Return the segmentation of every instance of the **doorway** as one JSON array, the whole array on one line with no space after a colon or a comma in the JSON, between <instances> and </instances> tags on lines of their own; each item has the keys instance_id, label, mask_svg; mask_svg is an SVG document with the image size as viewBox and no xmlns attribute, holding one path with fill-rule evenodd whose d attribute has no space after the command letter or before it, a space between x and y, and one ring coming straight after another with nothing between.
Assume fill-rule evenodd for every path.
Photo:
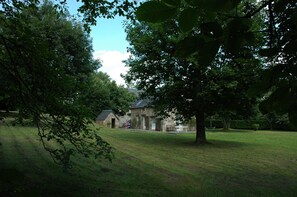
<instances>
[{"instance_id":1,"label":"doorway","mask_svg":"<svg viewBox=\"0 0 297 197\"><path fill-rule=\"evenodd\" d=\"M112 118L112 121L111 128L115 128L115 118Z\"/></svg>"}]
</instances>

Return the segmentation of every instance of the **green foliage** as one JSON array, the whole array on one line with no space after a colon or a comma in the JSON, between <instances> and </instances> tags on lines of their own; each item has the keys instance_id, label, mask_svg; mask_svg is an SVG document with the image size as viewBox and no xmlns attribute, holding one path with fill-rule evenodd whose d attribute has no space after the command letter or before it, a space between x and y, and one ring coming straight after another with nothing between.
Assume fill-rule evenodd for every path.
<instances>
[{"instance_id":1,"label":"green foliage","mask_svg":"<svg viewBox=\"0 0 297 197\"><path fill-rule=\"evenodd\" d=\"M267 121L263 120L232 120L230 125L232 129L247 129L251 130L264 129L269 129L269 125Z\"/></svg>"},{"instance_id":2,"label":"green foliage","mask_svg":"<svg viewBox=\"0 0 297 197\"><path fill-rule=\"evenodd\" d=\"M87 106L90 110L91 115L92 119L96 118L100 114L102 110L111 109L118 114L122 114L126 112L131 104L135 100L134 95L127 90L127 89L122 86L118 86L115 81L111 80L109 76L105 73L101 72L97 72L92 74L90 84L87 89L84 90L84 93L80 99L82 103Z\"/></svg>"},{"instance_id":3,"label":"green foliage","mask_svg":"<svg viewBox=\"0 0 297 197\"><path fill-rule=\"evenodd\" d=\"M101 139L88 125L90 121L88 118L88 107L81 102L81 97L88 86L90 81L90 75L98 68L99 63L93 60L91 40L89 39L89 35L84 32L82 25L75 21L71 20L69 16L58 11L53 4L46 1L43 5L35 4L37 2L26 3L18 5L12 5L12 10L4 10L0 15L1 32L0 33L0 57L1 61L0 66L1 70L0 77L7 79L6 84L10 87L7 93L20 111L19 115L23 118L28 115L38 128L40 139L45 149L49 151L57 163L62 164L66 167L71 167L70 156L79 153L86 156L96 156L101 155L108 159L112 157L111 149L108 144ZM46 143L50 140L59 144L59 147L54 149ZM11 6L2 4L7 7Z\"/></svg>"},{"instance_id":4,"label":"green foliage","mask_svg":"<svg viewBox=\"0 0 297 197\"><path fill-rule=\"evenodd\" d=\"M191 30L196 24L198 21L198 14L197 9L193 8L188 8L186 9L185 9L180 13L179 22L180 29L185 32L187 32Z\"/></svg>"},{"instance_id":5,"label":"green foliage","mask_svg":"<svg viewBox=\"0 0 297 197\"><path fill-rule=\"evenodd\" d=\"M125 1L113 0L108 1L104 0L77 0L82 2L82 6L77 10L84 15L83 16L84 26L87 31L90 31L90 25L96 25L96 19L99 17L109 18L113 18L116 15L123 16L127 18L127 19L131 19L134 14L133 12L136 4L137 4L137 0L123 0ZM67 0L63 0L65 1L67 5Z\"/></svg>"},{"instance_id":6,"label":"green foliage","mask_svg":"<svg viewBox=\"0 0 297 197\"><path fill-rule=\"evenodd\" d=\"M211 121L208 117L205 122L205 127L210 129L214 128L218 129L219 128L223 128L223 124L222 120L211 119Z\"/></svg>"},{"instance_id":7,"label":"green foliage","mask_svg":"<svg viewBox=\"0 0 297 197\"><path fill-rule=\"evenodd\" d=\"M143 22L135 22L127 26L128 40L131 46L129 50L133 56L125 62L130 69L126 76L127 82L134 81L139 89L144 91L143 96L148 97L152 100L155 108L162 115L166 115L175 110L183 120L196 116L203 133L204 116L208 116L220 112L230 111L235 114L245 114L247 117L255 103L255 98L249 98L246 92L259 75L261 70L258 60L254 57L249 49L234 53L230 53L220 40L224 33L219 21L201 23L201 32L180 33L176 20L171 20L158 24L150 24Z\"/></svg>"},{"instance_id":8,"label":"green foliage","mask_svg":"<svg viewBox=\"0 0 297 197\"><path fill-rule=\"evenodd\" d=\"M224 44L227 50L231 53L235 54L239 52L243 47L244 46L248 46L253 44L254 33L250 31L252 26L252 20L245 18L236 18L234 19L233 19L228 23L226 27L225 32L226 37L224 41Z\"/></svg>"},{"instance_id":9,"label":"green foliage","mask_svg":"<svg viewBox=\"0 0 297 197\"><path fill-rule=\"evenodd\" d=\"M116 15L123 16L129 19L132 19L134 9L136 4L137 6L137 1L133 0L134 1L126 0L122 1L118 0L112 0L108 1L104 0L76 0L82 4L78 9L79 13L83 14L82 19L84 24L83 25L86 31L90 32L90 25L96 25L96 19L99 17L108 18L112 18ZM38 7L40 2L39 0L25 0L27 1L19 0L15 0L11 1L0 1L0 4L4 11L12 16L16 10L21 10L25 7L33 8L34 9ZM55 8L64 13L67 13L67 3L70 0L55 0L50 2L54 3Z\"/></svg>"},{"instance_id":10,"label":"green foliage","mask_svg":"<svg viewBox=\"0 0 297 197\"><path fill-rule=\"evenodd\" d=\"M246 52L251 56L256 56L256 53L263 57L263 61L267 66L264 72L263 77L251 90L252 94L260 96L268 92L272 92L265 97L265 100L259 107L266 113L274 111L281 114L288 114L290 121L297 126L296 112L296 74L296 35L297 8L295 0L281 1L256 1L226 0L222 1L214 0L199 0L195 1L191 0L186 0L179 4L174 4L169 8L177 10L175 16L157 17L153 20L160 22L170 19L176 19L181 30L180 37L183 37L177 43L177 55L180 57L188 57L198 54L197 62L206 66L211 64L219 50L218 46L222 46L225 52L235 57ZM154 13L149 7L142 5L138 8L138 19L142 21L148 21ZM156 4L156 1L150 1L146 4ZM184 32L192 32L186 36ZM266 43L259 42L262 38ZM261 43L262 49L257 48ZM246 59L251 57L240 57ZM146 15L141 15L143 11Z\"/></svg>"},{"instance_id":11,"label":"green foliage","mask_svg":"<svg viewBox=\"0 0 297 197\"><path fill-rule=\"evenodd\" d=\"M181 1L182 0L162 0L164 3L170 6L176 7L180 5Z\"/></svg>"},{"instance_id":12,"label":"green foliage","mask_svg":"<svg viewBox=\"0 0 297 197\"><path fill-rule=\"evenodd\" d=\"M165 4L165 3L158 1L150 1L142 4L140 8L139 7L135 14L139 20L144 20L148 22L154 22L152 23L160 22L164 21L164 20L172 18L176 13L176 8L170 6Z\"/></svg>"},{"instance_id":13,"label":"green foliage","mask_svg":"<svg viewBox=\"0 0 297 197\"><path fill-rule=\"evenodd\" d=\"M184 70L180 75L186 76L183 80L177 81L178 73L173 73L169 79L159 80L154 79L161 82L173 80L170 84L178 85L176 88L171 87L172 96L174 92L185 97L184 99L193 100L192 96L187 92L191 92L199 97L199 103L205 107L208 111L212 111L207 103L216 103L217 93L223 86L225 91L221 90L223 94L218 96L227 100L220 99L223 107L225 101L226 108L235 108L233 103L238 103L239 96L235 96L237 94L248 100L247 96L242 90L246 90L248 85L256 79L253 76L255 72L260 73L259 63L255 60L249 47L250 43L255 46L254 39L257 35L251 31L255 29L254 21L248 19L237 17L227 19L221 16L212 17L208 14L212 11L206 2L202 1L186 1L190 6L185 5L178 8L181 10L180 15L176 15L179 27L185 32L181 34L177 29L171 35L167 47L163 47L160 51L165 52L163 56L149 57L154 59L163 58L167 53L170 58L173 54L168 50L163 50L172 48L174 52L172 59L177 58L176 64L180 64L178 70L187 69L192 66L198 68L191 68L195 74L191 75ZM224 7L223 4L218 2L212 0L211 5L217 3L217 7L213 9L232 13L239 1ZM237 14L245 14L245 6L240 6L243 7L237 10ZM162 42L166 43L166 38L156 39L155 43ZM147 55L151 53L146 52L143 49L137 52ZM165 76L170 75L169 69L175 66L171 66L166 72ZM169 92L167 87L165 92L161 91L159 93L165 94ZM181 94L180 86L186 91ZM192 85L191 89L186 90L190 83ZM239 41L233 39L243 36ZM186 60L189 62L181 64L182 60ZM136 46L140 42L130 43ZM247 73L243 74L241 70L246 70ZM203 98L210 97L208 102ZM155 33L161 38L160 32ZM234 92L231 97L228 93ZM164 71L164 66L159 72ZM145 87L140 82L141 88ZM233 101L229 103L227 98ZM216 93L214 95L206 92ZM241 105L245 106L243 100ZM169 26L167 22L164 26ZM136 52L139 47L135 47ZM238 88L236 92L233 88ZM190 31L192 28L196 31ZM153 70L157 67L151 67ZM161 76L157 73L156 76ZM211 80L216 79L216 81Z\"/></svg>"},{"instance_id":14,"label":"green foliage","mask_svg":"<svg viewBox=\"0 0 297 197\"><path fill-rule=\"evenodd\" d=\"M296 126L297 124L295 113L297 104L296 99L297 92L296 89L296 75L297 77L296 66L297 58L296 47L292 47L297 44L296 40L297 36L296 31L296 14L297 10L295 1L290 0L288 1L271 1L265 9L263 8L266 12L265 17L266 24L264 37L266 38L266 42L259 54L263 56L267 65L267 69L264 71L262 79L255 86L251 92L260 95L266 94L260 106L261 111L265 114L268 113L275 112L281 115L288 114L290 122Z\"/></svg>"},{"instance_id":15,"label":"green foliage","mask_svg":"<svg viewBox=\"0 0 297 197\"><path fill-rule=\"evenodd\" d=\"M201 24L201 32L205 35L211 38L217 39L221 37L223 34L223 30L220 24L216 21L212 22L208 22L204 23Z\"/></svg>"},{"instance_id":16,"label":"green foliage","mask_svg":"<svg viewBox=\"0 0 297 197\"><path fill-rule=\"evenodd\" d=\"M270 57L274 56L278 53L279 49L275 48L265 48L267 49L263 49L259 50L259 55L263 56L264 57Z\"/></svg>"},{"instance_id":17,"label":"green foliage","mask_svg":"<svg viewBox=\"0 0 297 197\"><path fill-rule=\"evenodd\" d=\"M263 117L261 117L257 119L253 119L239 120L235 118L233 118L230 122L230 128L233 129L240 129L253 130L257 129L262 130L269 130L290 131L296 131L296 127L295 127L289 123L288 116L281 116L269 114L269 116L267 116L268 114ZM207 119L205 123L206 127L211 129L212 127L217 128L219 129L224 127L223 121L219 119Z\"/></svg>"},{"instance_id":18,"label":"green foliage","mask_svg":"<svg viewBox=\"0 0 297 197\"><path fill-rule=\"evenodd\" d=\"M258 124L253 124L252 126L255 131L258 130L260 125Z\"/></svg>"}]
</instances>

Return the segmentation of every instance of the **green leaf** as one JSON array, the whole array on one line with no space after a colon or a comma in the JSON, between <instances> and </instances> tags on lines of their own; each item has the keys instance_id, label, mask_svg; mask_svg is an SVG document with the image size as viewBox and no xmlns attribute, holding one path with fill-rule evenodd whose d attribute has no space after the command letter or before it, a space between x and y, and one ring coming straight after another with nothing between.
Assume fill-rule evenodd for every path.
<instances>
[{"instance_id":1,"label":"green leaf","mask_svg":"<svg viewBox=\"0 0 297 197\"><path fill-rule=\"evenodd\" d=\"M224 32L225 40L225 45L227 50L232 53L238 53L242 48L245 44L253 44L249 42L255 39L254 38L253 34L249 31L251 27L252 23L250 19L242 18L235 18L227 24L227 26Z\"/></svg>"},{"instance_id":2,"label":"green leaf","mask_svg":"<svg viewBox=\"0 0 297 197\"><path fill-rule=\"evenodd\" d=\"M218 22L207 22L209 23L205 23L201 24L201 32L209 37L214 38L218 38L222 36L223 34L223 30L221 26Z\"/></svg>"},{"instance_id":3,"label":"green leaf","mask_svg":"<svg viewBox=\"0 0 297 197\"><path fill-rule=\"evenodd\" d=\"M175 55L180 56L178 57L186 58L190 56L194 54L198 55L196 57L200 66L208 66L214 59L221 44L217 41L212 39L207 39L201 35L197 35L199 36L192 36L188 37L181 41L177 44L177 49L175 53Z\"/></svg>"},{"instance_id":4,"label":"green leaf","mask_svg":"<svg viewBox=\"0 0 297 197\"><path fill-rule=\"evenodd\" d=\"M199 5L200 1L198 0L185 0L187 4L189 4L191 6L197 7Z\"/></svg>"},{"instance_id":5,"label":"green leaf","mask_svg":"<svg viewBox=\"0 0 297 197\"><path fill-rule=\"evenodd\" d=\"M199 51L199 57L198 61L199 65L206 66L210 65L215 58L216 55L219 49L220 45L221 44L217 41L208 41L210 42L205 42L203 47L204 48Z\"/></svg>"},{"instance_id":6,"label":"green leaf","mask_svg":"<svg viewBox=\"0 0 297 197\"><path fill-rule=\"evenodd\" d=\"M297 128L297 111L296 106L294 107L290 110L288 114L289 120L292 125Z\"/></svg>"},{"instance_id":7,"label":"green leaf","mask_svg":"<svg viewBox=\"0 0 297 197\"><path fill-rule=\"evenodd\" d=\"M258 96L264 93L268 92L269 89L276 83L275 80L276 79L277 79L279 74L282 72L283 66L281 65L277 65L269 69L264 70L262 76L261 75L261 80L254 84L248 91L248 95L253 97L254 96Z\"/></svg>"},{"instance_id":8,"label":"green leaf","mask_svg":"<svg viewBox=\"0 0 297 197\"><path fill-rule=\"evenodd\" d=\"M292 39L290 42L286 44L284 48L284 52L288 54L292 54L292 55L296 53L296 44Z\"/></svg>"},{"instance_id":9,"label":"green leaf","mask_svg":"<svg viewBox=\"0 0 297 197\"><path fill-rule=\"evenodd\" d=\"M254 32L249 31L245 33L242 35L242 36L246 43L251 44L249 45L253 45L254 42L255 44L255 36Z\"/></svg>"},{"instance_id":10,"label":"green leaf","mask_svg":"<svg viewBox=\"0 0 297 197\"><path fill-rule=\"evenodd\" d=\"M229 32L234 33L232 34L246 32L250 30L252 24L252 20L247 18L236 18L234 19L227 24L227 28Z\"/></svg>"},{"instance_id":11,"label":"green leaf","mask_svg":"<svg viewBox=\"0 0 297 197\"><path fill-rule=\"evenodd\" d=\"M274 6L274 10L276 13L280 13L284 11L287 4L287 2L285 1L279 1L275 2Z\"/></svg>"},{"instance_id":12,"label":"green leaf","mask_svg":"<svg viewBox=\"0 0 297 197\"><path fill-rule=\"evenodd\" d=\"M211 4L209 4L208 3L210 10L211 8L214 10L221 10L228 11L233 9L242 1L240 0L211 0L211 1L212 5L210 7Z\"/></svg>"},{"instance_id":13,"label":"green leaf","mask_svg":"<svg viewBox=\"0 0 297 197\"><path fill-rule=\"evenodd\" d=\"M263 49L259 50L259 55L265 57L271 57L275 56L278 52L278 49L276 48L266 48L268 49Z\"/></svg>"},{"instance_id":14,"label":"green leaf","mask_svg":"<svg viewBox=\"0 0 297 197\"><path fill-rule=\"evenodd\" d=\"M270 87L270 82L269 84L265 83L261 82L263 81L258 81L258 82L254 84L249 88L247 92L248 96L253 97L258 96L262 94Z\"/></svg>"},{"instance_id":15,"label":"green leaf","mask_svg":"<svg viewBox=\"0 0 297 197\"><path fill-rule=\"evenodd\" d=\"M161 1L168 5L175 7L178 7L180 5L181 1L182 0L163 0Z\"/></svg>"},{"instance_id":16,"label":"green leaf","mask_svg":"<svg viewBox=\"0 0 297 197\"><path fill-rule=\"evenodd\" d=\"M198 7L212 12L217 11L229 11L234 9L241 1L242 0L186 0L186 3L193 7Z\"/></svg>"},{"instance_id":17,"label":"green leaf","mask_svg":"<svg viewBox=\"0 0 297 197\"><path fill-rule=\"evenodd\" d=\"M150 22L154 23L163 22L174 17L176 13L177 9L178 8L171 7L162 2L156 1L148 1L150 2L146 2L139 6L137 10L136 11L136 16L138 20L143 21Z\"/></svg>"},{"instance_id":18,"label":"green leaf","mask_svg":"<svg viewBox=\"0 0 297 197\"><path fill-rule=\"evenodd\" d=\"M228 52L235 53L235 54L241 51L240 50L240 49L242 45L242 39L238 36L228 36L225 40L224 45L225 43L225 47Z\"/></svg>"},{"instance_id":19,"label":"green leaf","mask_svg":"<svg viewBox=\"0 0 297 197\"><path fill-rule=\"evenodd\" d=\"M279 114L284 114L290 111L294 105L296 101L296 100L292 94L288 84L281 87L279 87L270 95L268 99L267 99L261 103L260 102L259 108L262 113L275 112Z\"/></svg>"},{"instance_id":20,"label":"green leaf","mask_svg":"<svg viewBox=\"0 0 297 197\"><path fill-rule=\"evenodd\" d=\"M197 9L191 8L187 8L182 11L179 18L179 25L181 29L183 32L187 32L191 30L197 24L198 20L198 14Z\"/></svg>"},{"instance_id":21,"label":"green leaf","mask_svg":"<svg viewBox=\"0 0 297 197\"><path fill-rule=\"evenodd\" d=\"M295 100L293 96L291 95L290 90L288 87L280 87L276 89L269 98L271 101L271 106L272 110L280 114L282 114L287 113L290 109L291 106Z\"/></svg>"},{"instance_id":22,"label":"green leaf","mask_svg":"<svg viewBox=\"0 0 297 197\"><path fill-rule=\"evenodd\" d=\"M187 37L179 42L177 45L177 48L175 52L175 55L179 57L185 58L193 54L193 53L197 53L203 46L204 45L204 41L201 37L197 36L189 36L191 37Z\"/></svg>"},{"instance_id":23,"label":"green leaf","mask_svg":"<svg viewBox=\"0 0 297 197\"><path fill-rule=\"evenodd\" d=\"M272 111L271 108L271 104L269 100L265 100L259 104L259 109L262 114L266 114Z\"/></svg>"}]
</instances>

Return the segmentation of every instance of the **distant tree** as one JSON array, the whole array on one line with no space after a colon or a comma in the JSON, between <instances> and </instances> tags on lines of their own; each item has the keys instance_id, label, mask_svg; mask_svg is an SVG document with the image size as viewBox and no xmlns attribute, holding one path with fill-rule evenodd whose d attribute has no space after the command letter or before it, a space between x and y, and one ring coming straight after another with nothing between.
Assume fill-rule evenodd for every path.
<instances>
[{"instance_id":1,"label":"distant tree","mask_svg":"<svg viewBox=\"0 0 297 197\"><path fill-rule=\"evenodd\" d=\"M120 115L124 115L129 109L131 105L135 100L136 98L134 94L128 91L128 89L122 86L118 86L114 80L110 85L110 106L109 108L113 110L116 114Z\"/></svg>"},{"instance_id":2,"label":"distant tree","mask_svg":"<svg viewBox=\"0 0 297 197\"><path fill-rule=\"evenodd\" d=\"M218 105L216 112L216 114L221 117L224 129L227 130L230 128L232 118L233 119L244 119L249 118L255 115L257 110L257 106L258 100L256 97L252 97L248 94L250 88L259 78L262 72L263 67L258 59L253 56L253 51L245 51L245 53L240 55L239 54L235 57L231 57L227 54L221 51L216 55L215 64L219 66L214 66L213 70L215 70L217 76L216 78L216 82L219 86L218 91L212 94L220 94L219 98L216 102Z\"/></svg>"},{"instance_id":3,"label":"distant tree","mask_svg":"<svg viewBox=\"0 0 297 197\"><path fill-rule=\"evenodd\" d=\"M4 84L0 83L1 91L5 91L6 98L12 99L17 107L23 114L30 115L38 128L38 134L45 149L50 152L56 162L62 164L66 167L71 167L70 159L71 155L78 153L88 156L93 155L96 157L101 156L111 159L112 153L111 148L108 143L102 140L98 134L89 127L90 119L87 119L88 115L88 107L82 103L80 97L84 94L84 90L90 85L91 75L98 67L99 63L93 60L92 51L92 45L88 34L84 32L81 24L73 20L66 14L57 11L52 3L46 1L43 5L35 4L39 7L22 4L19 5L14 2L0 11L0 70L1 68L0 79L6 79L5 83L6 88L2 89ZM48 144L48 141L55 141L59 148L54 148Z\"/></svg>"},{"instance_id":4,"label":"distant tree","mask_svg":"<svg viewBox=\"0 0 297 197\"><path fill-rule=\"evenodd\" d=\"M296 66L297 62L297 51L296 47L297 43L297 22L296 24L297 16L297 2L293 0L289 0L287 1L270 1L267 7L264 8L265 14L266 28L264 29L266 33L265 36L267 42L266 42L259 54L266 58L265 59L267 63L267 68L264 73L261 81L255 86L254 91L255 94L259 93L263 93L266 95L264 100L260 105L260 110L265 114L274 112L281 116L288 115L290 121L297 129L297 70Z\"/></svg>"},{"instance_id":5,"label":"distant tree","mask_svg":"<svg viewBox=\"0 0 297 197\"><path fill-rule=\"evenodd\" d=\"M82 102L90 108L91 113L91 117L94 118L103 110L107 109L111 109L117 114L121 115L127 111L134 100L134 95L128 91L128 89L118 85L105 73L100 71L93 74L92 73L90 86L86 89L84 94L81 98Z\"/></svg>"}]
</instances>

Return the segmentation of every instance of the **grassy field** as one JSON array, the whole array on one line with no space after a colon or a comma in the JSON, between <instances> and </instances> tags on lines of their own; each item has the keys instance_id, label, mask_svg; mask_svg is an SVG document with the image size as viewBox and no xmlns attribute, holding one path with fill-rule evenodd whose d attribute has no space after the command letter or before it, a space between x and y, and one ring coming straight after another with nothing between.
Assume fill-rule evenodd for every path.
<instances>
[{"instance_id":1,"label":"grassy field","mask_svg":"<svg viewBox=\"0 0 297 197\"><path fill-rule=\"evenodd\" d=\"M115 148L115 158L112 163L104 160L98 161L78 157L74 158L74 168L64 173L61 167L54 164L48 154L43 149L38 139L34 128L14 127L8 127L0 125L0 173L0 196L8 195L13 196L297 196L297 132L243 131L234 131L228 132L210 131L206 133L210 144L197 146L193 144L195 137L194 133L176 134L104 129L100 130L101 136Z\"/></svg>"}]
</instances>

